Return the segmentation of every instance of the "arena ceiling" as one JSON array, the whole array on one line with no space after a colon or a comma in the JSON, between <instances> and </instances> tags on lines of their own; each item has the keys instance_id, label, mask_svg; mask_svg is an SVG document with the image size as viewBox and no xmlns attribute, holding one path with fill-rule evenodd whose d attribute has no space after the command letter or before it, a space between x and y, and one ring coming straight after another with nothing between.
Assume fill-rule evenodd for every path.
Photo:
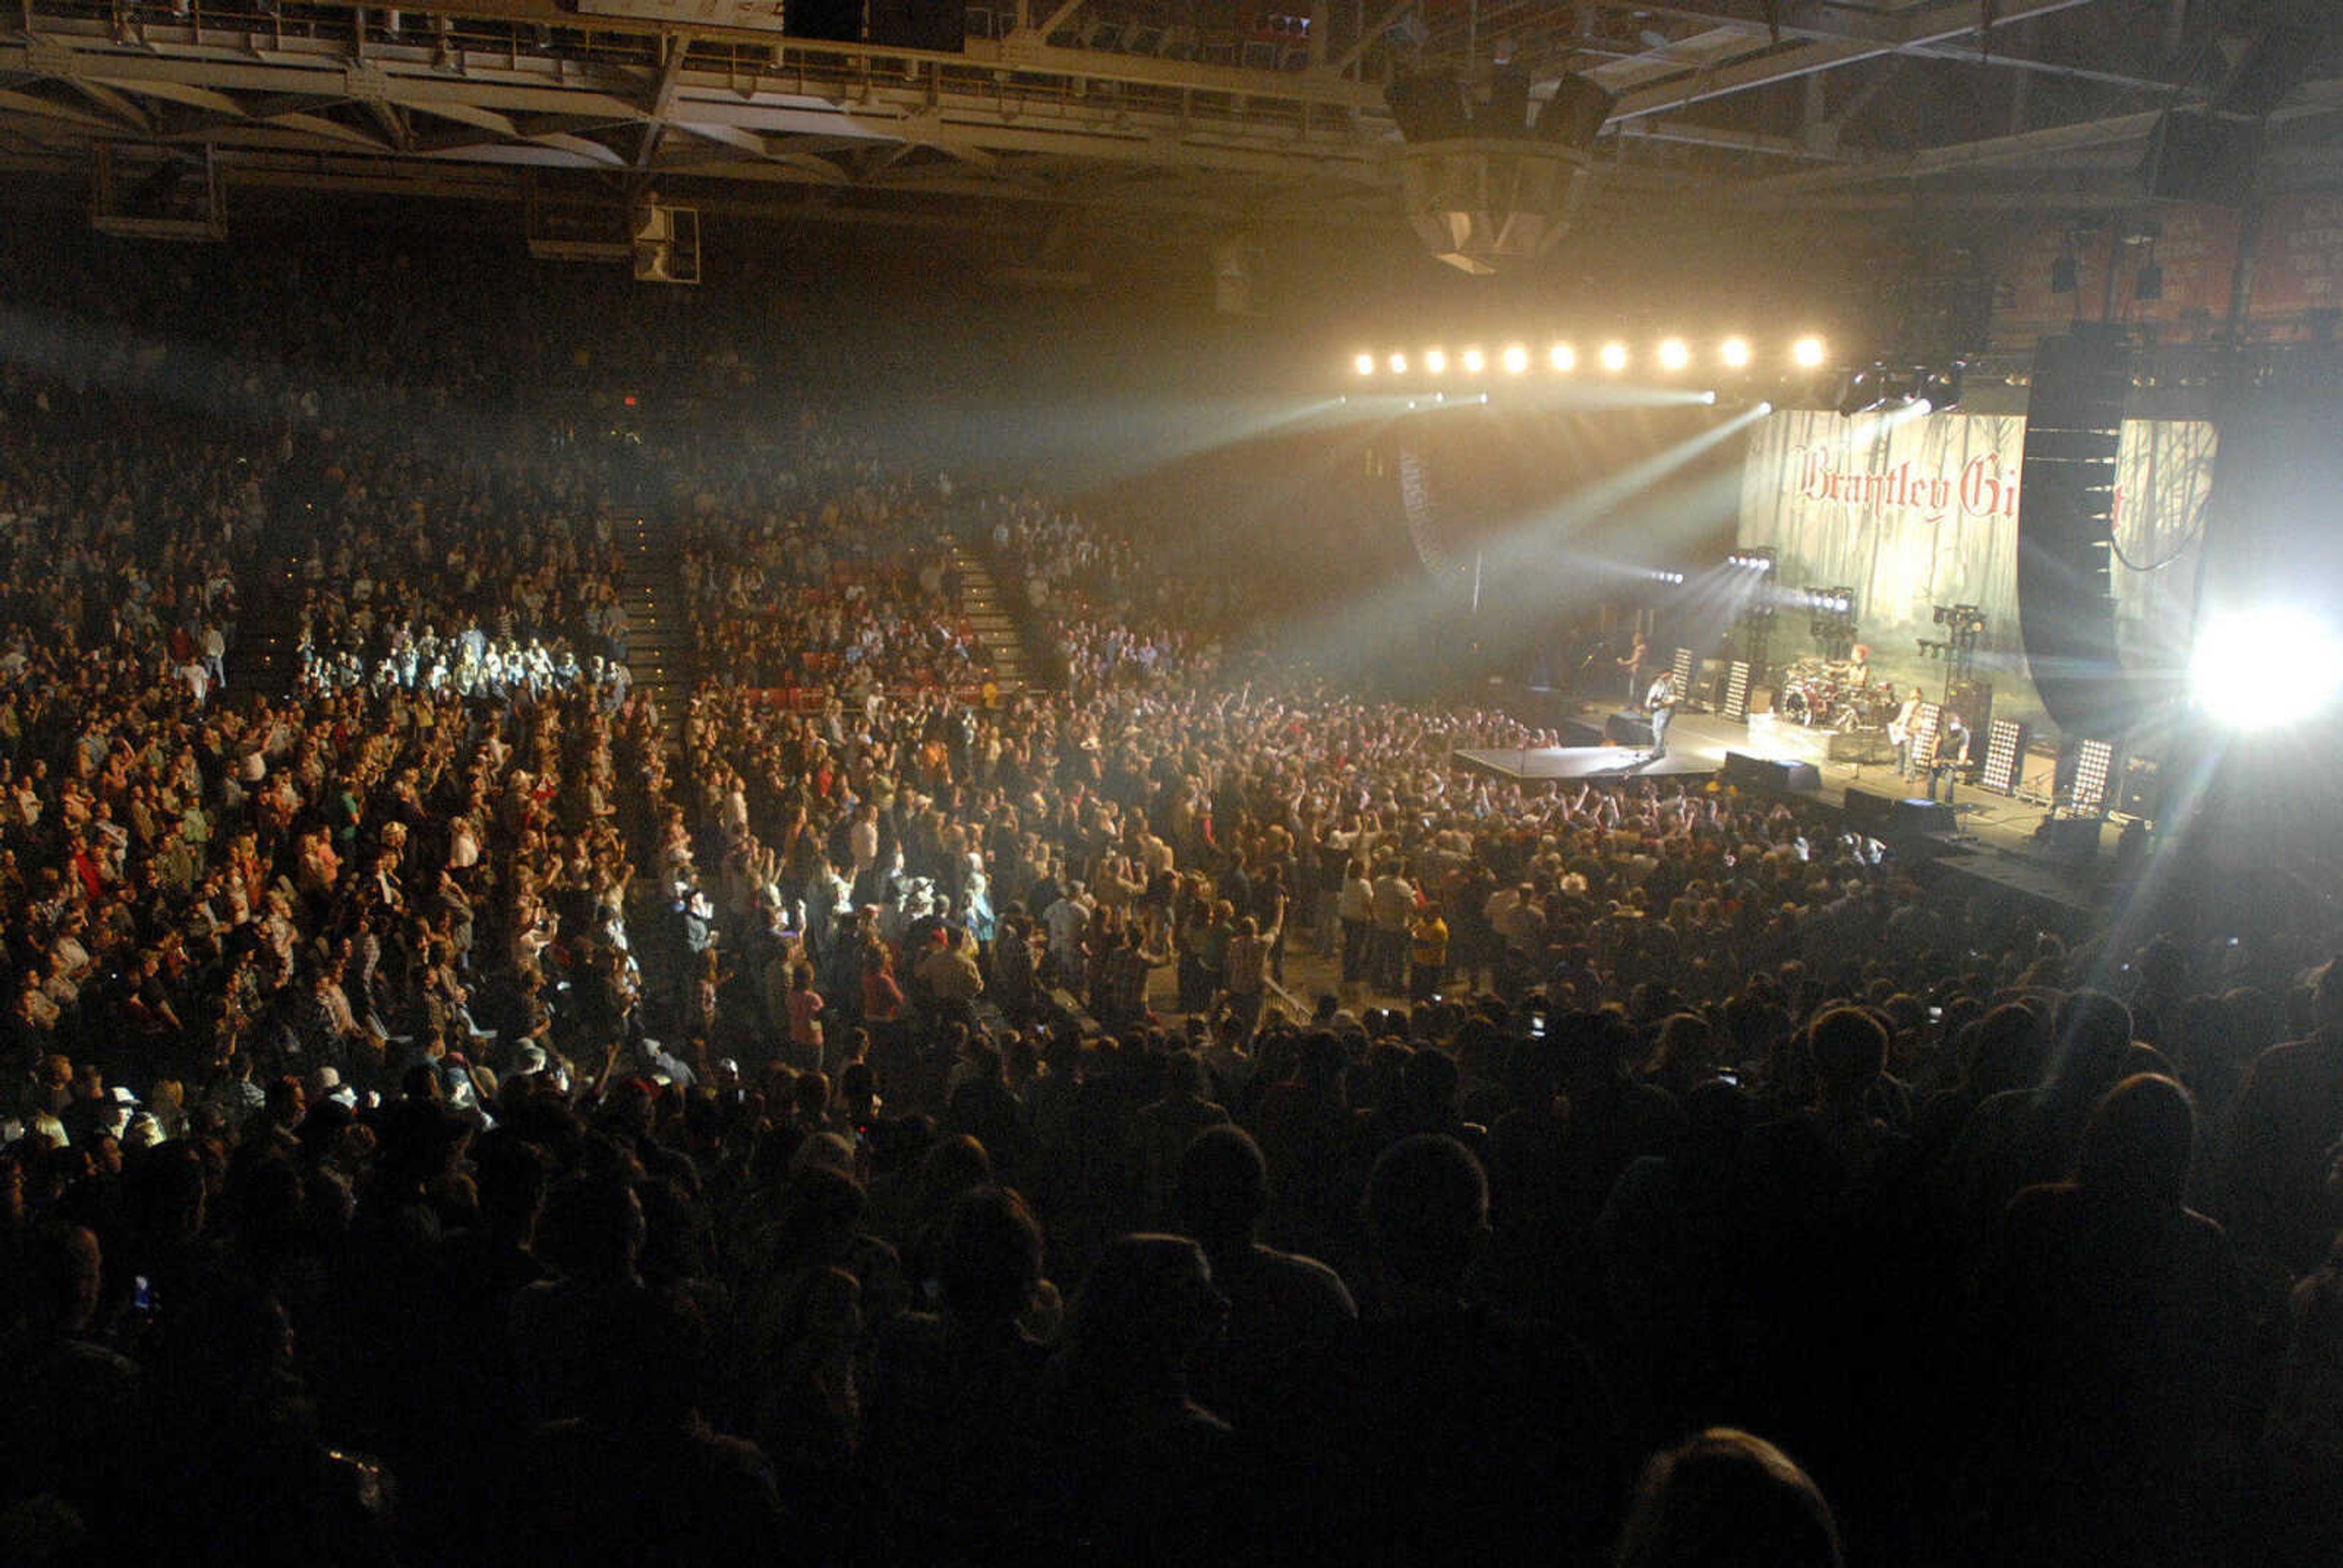
<instances>
[{"instance_id":1,"label":"arena ceiling","mask_svg":"<svg viewBox=\"0 0 2343 1568\"><path fill-rule=\"evenodd\" d=\"M399 10L277 0L18 0L0 24L0 171L144 180L201 169L225 187L308 186L486 199L636 200L653 188L676 200L910 226L995 220L1001 212L1084 210L1243 226L1393 220L1392 154L1403 140L1384 97L1395 74L1435 72L1483 84L1500 60L1531 72L1533 104L1577 74L1617 95L1596 150L1595 202L1625 210L1896 206L1928 192L1971 204L2110 206L2139 199L2142 153L2165 111L2202 107L2259 127L2266 181L2313 185L2338 172L2343 67L2330 0L1292 0L1292 18L1219 0L970 0L957 52L802 41L772 31L770 0L582 0L483 1Z\"/></svg>"}]
</instances>

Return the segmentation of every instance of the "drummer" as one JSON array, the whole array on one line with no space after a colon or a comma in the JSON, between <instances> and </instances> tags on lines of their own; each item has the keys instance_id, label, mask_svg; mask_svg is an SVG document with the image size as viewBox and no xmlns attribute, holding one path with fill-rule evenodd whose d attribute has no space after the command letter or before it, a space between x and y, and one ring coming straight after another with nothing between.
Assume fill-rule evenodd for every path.
<instances>
[{"instance_id":1,"label":"drummer","mask_svg":"<svg viewBox=\"0 0 2343 1568\"><path fill-rule=\"evenodd\" d=\"M1844 673L1844 678L1858 694L1867 694L1871 683L1870 662L1870 650L1867 645L1857 643L1851 648L1851 662Z\"/></svg>"}]
</instances>

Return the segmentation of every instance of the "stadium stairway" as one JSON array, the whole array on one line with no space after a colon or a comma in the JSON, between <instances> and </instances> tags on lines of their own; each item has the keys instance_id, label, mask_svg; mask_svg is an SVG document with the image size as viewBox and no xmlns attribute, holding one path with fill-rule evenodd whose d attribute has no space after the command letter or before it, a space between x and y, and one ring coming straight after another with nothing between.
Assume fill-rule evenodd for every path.
<instances>
[{"instance_id":1,"label":"stadium stairway","mask_svg":"<svg viewBox=\"0 0 2343 1568\"><path fill-rule=\"evenodd\" d=\"M624 541L631 556L621 599L628 621L627 660L634 690L650 694L659 705L665 725L668 751L680 753L685 713L694 679L685 591L674 551L662 528L638 516Z\"/></svg>"},{"instance_id":2,"label":"stadium stairway","mask_svg":"<svg viewBox=\"0 0 2343 1568\"><path fill-rule=\"evenodd\" d=\"M991 661L993 682L1004 698L1023 690L1029 682L1025 648L1016 624L1003 608L999 587L981 557L953 538L947 540L949 568L957 576L960 608Z\"/></svg>"},{"instance_id":3,"label":"stadium stairway","mask_svg":"<svg viewBox=\"0 0 2343 1568\"><path fill-rule=\"evenodd\" d=\"M303 591L290 559L273 558L246 579L238 597L238 614L235 639L226 655L227 695L237 701L256 694L274 701L293 693L299 677L297 647Z\"/></svg>"}]
</instances>

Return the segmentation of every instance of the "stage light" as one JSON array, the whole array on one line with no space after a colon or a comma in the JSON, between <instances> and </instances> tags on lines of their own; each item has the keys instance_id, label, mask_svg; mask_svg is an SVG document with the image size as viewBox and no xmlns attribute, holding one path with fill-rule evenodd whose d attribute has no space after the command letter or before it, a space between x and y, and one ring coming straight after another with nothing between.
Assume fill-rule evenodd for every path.
<instances>
[{"instance_id":1,"label":"stage light","mask_svg":"<svg viewBox=\"0 0 2343 1568\"><path fill-rule=\"evenodd\" d=\"M1356 357L1354 364L1356 373L1363 377L1373 376L1376 368L1376 363L1373 355L1363 353Z\"/></svg>"},{"instance_id":2,"label":"stage light","mask_svg":"<svg viewBox=\"0 0 2343 1568\"><path fill-rule=\"evenodd\" d=\"M1391 372L1395 376L1405 375L1408 369L1408 360L1404 354L1395 353L1391 355L1388 362Z\"/></svg>"},{"instance_id":3,"label":"stage light","mask_svg":"<svg viewBox=\"0 0 2343 1568\"><path fill-rule=\"evenodd\" d=\"M1485 366L1484 355L1478 347L1464 350L1462 360L1463 367L1466 374L1475 376L1482 374Z\"/></svg>"},{"instance_id":4,"label":"stage light","mask_svg":"<svg viewBox=\"0 0 2343 1568\"><path fill-rule=\"evenodd\" d=\"M1737 370L1746 368L1751 362L1752 355L1751 346L1745 338L1736 336L1725 338L1719 347L1719 357L1726 367Z\"/></svg>"},{"instance_id":5,"label":"stage light","mask_svg":"<svg viewBox=\"0 0 2343 1568\"><path fill-rule=\"evenodd\" d=\"M1447 356L1443 350L1436 347L1427 351L1423 357L1427 374L1437 377L1444 373L1448 365Z\"/></svg>"},{"instance_id":6,"label":"stage light","mask_svg":"<svg viewBox=\"0 0 2343 1568\"><path fill-rule=\"evenodd\" d=\"M1756 405L1755 411L1759 417L1769 417L1774 410L1774 405L1769 401L1762 401Z\"/></svg>"},{"instance_id":7,"label":"stage light","mask_svg":"<svg viewBox=\"0 0 2343 1568\"><path fill-rule=\"evenodd\" d=\"M1791 353L1793 363L1800 368L1814 369L1821 367L1826 358L1826 348L1823 339L1810 336L1799 338L1793 344Z\"/></svg>"},{"instance_id":8,"label":"stage light","mask_svg":"<svg viewBox=\"0 0 2343 1568\"><path fill-rule=\"evenodd\" d=\"M2294 607L2278 607L2252 614L2228 614L2208 621L2196 638L2190 666L2191 691L2198 706L2217 719L2240 729L2297 723L2329 706L2343 688L2343 642L2324 619ZM2263 697L2276 672L2283 672L2288 696L2282 703Z\"/></svg>"},{"instance_id":9,"label":"stage light","mask_svg":"<svg viewBox=\"0 0 2343 1568\"><path fill-rule=\"evenodd\" d=\"M1844 377L1834 402L1836 412L1843 417L1851 417L1878 408L1887 400L1886 374L1884 367L1875 366L1850 370Z\"/></svg>"},{"instance_id":10,"label":"stage light","mask_svg":"<svg viewBox=\"0 0 2343 1568\"><path fill-rule=\"evenodd\" d=\"M1523 346L1513 345L1504 349L1503 356L1503 367L1510 374L1518 376L1526 372L1529 363L1529 353Z\"/></svg>"},{"instance_id":11,"label":"stage light","mask_svg":"<svg viewBox=\"0 0 2343 1568\"><path fill-rule=\"evenodd\" d=\"M1663 368L1671 372L1684 370L1690 363L1690 352L1688 347L1682 339L1671 337L1663 341L1657 349L1657 358Z\"/></svg>"},{"instance_id":12,"label":"stage light","mask_svg":"<svg viewBox=\"0 0 2343 1568\"><path fill-rule=\"evenodd\" d=\"M1980 783L1985 789L2004 796L2014 796L2018 789L2027 737L2027 728L2017 721L1996 718L1989 726L1986 755Z\"/></svg>"},{"instance_id":13,"label":"stage light","mask_svg":"<svg viewBox=\"0 0 2343 1568\"><path fill-rule=\"evenodd\" d=\"M2103 816L2107 809L2108 782L2112 770L2114 747L2109 741L2085 739L2079 745L2076 772L2069 799L2070 809L2077 816L2094 818Z\"/></svg>"},{"instance_id":14,"label":"stage light","mask_svg":"<svg viewBox=\"0 0 2343 1568\"><path fill-rule=\"evenodd\" d=\"M1548 361L1556 372L1567 373L1574 369L1576 363L1576 356L1574 347L1567 343L1556 343L1549 349Z\"/></svg>"},{"instance_id":15,"label":"stage light","mask_svg":"<svg viewBox=\"0 0 2343 1568\"><path fill-rule=\"evenodd\" d=\"M1599 360L1602 367L1605 371L1616 373L1624 369L1628 363L1628 350L1623 343L1614 341L1604 346L1600 352Z\"/></svg>"},{"instance_id":16,"label":"stage light","mask_svg":"<svg viewBox=\"0 0 2343 1568\"><path fill-rule=\"evenodd\" d=\"M1717 400L1717 394L1713 388L1703 392L1700 400L1704 406L1714 406Z\"/></svg>"}]
</instances>

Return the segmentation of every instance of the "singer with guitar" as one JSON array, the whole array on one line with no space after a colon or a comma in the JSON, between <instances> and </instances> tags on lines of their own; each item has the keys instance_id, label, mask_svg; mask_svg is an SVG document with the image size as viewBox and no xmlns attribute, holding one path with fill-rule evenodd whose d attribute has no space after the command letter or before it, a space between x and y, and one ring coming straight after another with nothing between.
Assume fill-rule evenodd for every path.
<instances>
[{"instance_id":1,"label":"singer with guitar","mask_svg":"<svg viewBox=\"0 0 2343 1568\"><path fill-rule=\"evenodd\" d=\"M1899 778L1909 778L1913 743L1916 738L1919 712L1924 701L1923 689L1915 685L1909 697L1903 701L1887 727L1888 738L1895 750L1896 770Z\"/></svg>"},{"instance_id":2,"label":"singer with guitar","mask_svg":"<svg viewBox=\"0 0 2343 1568\"><path fill-rule=\"evenodd\" d=\"M1644 702L1651 721L1654 741L1649 759L1657 760L1666 756L1666 735L1674 709L1682 699L1670 670L1663 670L1648 689Z\"/></svg>"}]
</instances>

